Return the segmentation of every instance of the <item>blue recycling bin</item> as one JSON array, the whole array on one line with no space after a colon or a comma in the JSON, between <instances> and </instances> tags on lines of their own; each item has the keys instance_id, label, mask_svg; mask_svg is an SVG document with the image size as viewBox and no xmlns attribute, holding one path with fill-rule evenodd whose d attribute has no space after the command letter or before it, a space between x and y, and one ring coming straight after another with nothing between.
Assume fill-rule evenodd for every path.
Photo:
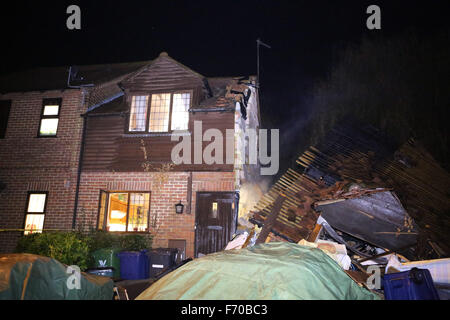
<instances>
[{"instance_id":1,"label":"blue recycling bin","mask_svg":"<svg viewBox=\"0 0 450 320\"><path fill-rule=\"evenodd\" d=\"M148 274L149 265L148 258L147 253L146 255L147 250L143 250L139 252L135 251L124 251L117 254L120 260L120 277L125 280L135 280L146 279L149 277Z\"/></svg>"},{"instance_id":2,"label":"blue recycling bin","mask_svg":"<svg viewBox=\"0 0 450 320\"><path fill-rule=\"evenodd\" d=\"M383 280L384 292L386 300L439 300L439 296L435 287L429 270L414 268L413 269L403 272L389 274L385 274Z\"/></svg>"}]
</instances>

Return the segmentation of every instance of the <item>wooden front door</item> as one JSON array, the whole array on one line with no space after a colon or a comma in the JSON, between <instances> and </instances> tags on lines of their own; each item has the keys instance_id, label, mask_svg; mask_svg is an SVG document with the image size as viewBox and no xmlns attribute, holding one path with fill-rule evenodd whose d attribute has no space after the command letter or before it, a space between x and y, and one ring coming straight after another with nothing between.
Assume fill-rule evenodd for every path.
<instances>
[{"instance_id":1,"label":"wooden front door","mask_svg":"<svg viewBox=\"0 0 450 320\"><path fill-rule=\"evenodd\" d=\"M197 192L196 207L196 216L195 253L195 258L200 254L204 255L223 250L236 230L237 222L237 213L238 199L235 193L229 192Z\"/></svg>"}]
</instances>

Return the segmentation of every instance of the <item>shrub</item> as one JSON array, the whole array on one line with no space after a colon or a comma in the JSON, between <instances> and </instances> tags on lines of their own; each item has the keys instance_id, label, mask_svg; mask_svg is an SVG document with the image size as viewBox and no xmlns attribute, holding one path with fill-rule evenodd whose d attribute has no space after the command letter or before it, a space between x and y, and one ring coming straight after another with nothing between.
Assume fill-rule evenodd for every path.
<instances>
[{"instance_id":1,"label":"shrub","mask_svg":"<svg viewBox=\"0 0 450 320\"><path fill-rule=\"evenodd\" d=\"M53 258L66 265L75 265L79 266L81 270L86 270L89 266L93 265L93 252L100 249L111 248L122 249L126 251L138 251L150 248L152 243L152 237L149 235L131 234L123 235L97 230L91 230L86 236L78 232L53 232L37 233L25 236L20 239L16 248L16 252L21 253L29 253Z\"/></svg>"},{"instance_id":2,"label":"shrub","mask_svg":"<svg viewBox=\"0 0 450 320\"><path fill-rule=\"evenodd\" d=\"M25 236L20 239L16 248L16 252L36 254L53 258L66 265L75 265L79 266L81 270L85 270L89 266L90 254L89 243L88 238L74 232L49 232L45 233L38 233Z\"/></svg>"},{"instance_id":3,"label":"shrub","mask_svg":"<svg viewBox=\"0 0 450 320\"><path fill-rule=\"evenodd\" d=\"M139 251L144 249L148 249L151 247L152 241L152 237L149 235L131 234L127 234L129 235L124 235L122 236L120 241L121 245L120 247L125 251Z\"/></svg>"},{"instance_id":4,"label":"shrub","mask_svg":"<svg viewBox=\"0 0 450 320\"><path fill-rule=\"evenodd\" d=\"M91 230L87 236L89 243L90 251L93 252L100 249L111 248L120 248L121 244L120 235L100 230Z\"/></svg>"},{"instance_id":5,"label":"shrub","mask_svg":"<svg viewBox=\"0 0 450 320\"><path fill-rule=\"evenodd\" d=\"M47 237L40 233L35 233L27 236L22 236L19 240L15 251L18 253L28 253L41 255L48 256L48 248Z\"/></svg>"}]
</instances>

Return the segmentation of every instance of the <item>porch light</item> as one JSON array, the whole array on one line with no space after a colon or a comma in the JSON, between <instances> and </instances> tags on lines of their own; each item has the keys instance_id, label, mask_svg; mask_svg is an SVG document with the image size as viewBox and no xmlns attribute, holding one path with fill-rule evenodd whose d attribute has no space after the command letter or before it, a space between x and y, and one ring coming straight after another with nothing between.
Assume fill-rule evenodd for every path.
<instances>
[{"instance_id":1,"label":"porch light","mask_svg":"<svg viewBox=\"0 0 450 320\"><path fill-rule=\"evenodd\" d=\"M175 205L175 212L178 214L182 214L184 209L184 205L181 202L181 200L179 203Z\"/></svg>"}]
</instances>

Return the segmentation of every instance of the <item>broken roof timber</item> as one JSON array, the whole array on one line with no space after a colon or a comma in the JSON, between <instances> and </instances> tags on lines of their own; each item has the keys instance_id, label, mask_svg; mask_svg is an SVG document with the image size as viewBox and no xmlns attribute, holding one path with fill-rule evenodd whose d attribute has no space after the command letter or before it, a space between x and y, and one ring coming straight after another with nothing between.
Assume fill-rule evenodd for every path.
<instances>
[{"instance_id":1,"label":"broken roof timber","mask_svg":"<svg viewBox=\"0 0 450 320\"><path fill-rule=\"evenodd\" d=\"M415 221L419 233L429 241L437 245L444 251L446 256L450 256L450 199L448 193L450 189L450 174L441 168L419 143L411 139L404 144L396 151L377 130L369 127L362 128L348 125L341 125L330 131L322 143L305 151L297 160L298 167L287 171L260 200L252 211L254 219L262 224L279 192L284 192L288 198L280 212L278 223L287 228L298 229L288 233L296 241L300 235L300 231L304 229L301 214L310 209L303 206L312 198L316 202L326 200L328 204L336 202L342 203L348 198L353 198L379 192L381 188L394 191L409 215ZM388 236L386 232L377 236ZM355 185L360 187L355 189Z\"/></svg>"}]
</instances>

